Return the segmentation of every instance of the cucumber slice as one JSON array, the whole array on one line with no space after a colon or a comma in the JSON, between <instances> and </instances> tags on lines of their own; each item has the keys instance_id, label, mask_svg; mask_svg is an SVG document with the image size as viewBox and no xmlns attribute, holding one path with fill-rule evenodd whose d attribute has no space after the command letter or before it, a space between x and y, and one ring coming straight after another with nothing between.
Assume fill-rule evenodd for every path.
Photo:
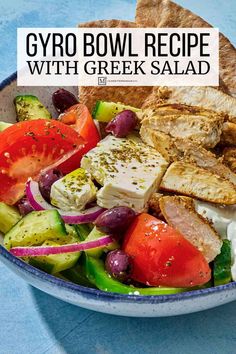
<instances>
[{"instance_id":1,"label":"cucumber slice","mask_svg":"<svg viewBox=\"0 0 236 354\"><path fill-rule=\"evenodd\" d=\"M82 252L77 252L75 253L71 253L54 255L35 257L29 257L28 263L35 267L45 271L50 274L55 274L68 269L74 267L78 260ZM69 244L79 242L80 240L76 231L75 227L67 224L65 226L68 234L67 236L58 241L52 240L48 240L43 243L44 246L56 246L64 244Z\"/></svg>"},{"instance_id":2,"label":"cucumber slice","mask_svg":"<svg viewBox=\"0 0 236 354\"><path fill-rule=\"evenodd\" d=\"M35 267L43 270L47 272L47 273L54 274L65 270L74 267L77 262L80 256L80 251L75 253L60 254L54 255L35 257L31 257L29 260L29 264L33 265ZM43 246L57 246L61 244L50 240L49 240L45 242L44 241Z\"/></svg>"},{"instance_id":3,"label":"cucumber slice","mask_svg":"<svg viewBox=\"0 0 236 354\"><path fill-rule=\"evenodd\" d=\"M63 221L60 215L57 210L45 210L47 211L32 212L23 218L14 226L10 230L4 237L4 244L7 249L18 246L25 246L40 245L45 241L55 239L57 241L67 236L67 232Z\"/></svg>"},{"instance_id":4,"label":"cucumber slice","mask_svg":"<svg viewBox=\"0 0 236 354\"><path fill-rule=\"evenodd\" d=\"M85 260L82 255L79 262L75 267L74 265L74 267L61 272L60 275L61 275L72 282L83 286L95 288L95 286L90 282L86 276L85 265ZM81 265L81 259L83 260Z\"/></svg>"},{"instance_id":5,"label":"cucumber slice","mask_svg":"<svg viewBox=\"0 0 236 354\"><path fill-rule=\"evenodd\" d=\"M74 226L76 230L80 240L83 241L85 240L91 231L92 229L90 225L88 224L77 224L79 225L74 225Z\"/></svg>"},{"instance_id":6,"label":"cucumber slice","mask_svg":"<svg viewBox=\"0 0 236 354\"><path fill-rule=\"evenodd\" d=\"M11 123L7 123L2 121L0 121L0 132L1 132L7 128L11 126L13 125Z\"/></svg>"},{"instance_id":7,"label":"cucumber slice","mask_svg":"<svg viewBox=\"0 0 236 354\"><path fill-rule=\"evenodd\" d=\"M20 95L15 97L14 101L17 117L17 121L21 121L39 119L50 119L51 115L44 105L42 104L36 96L30 95Z\"/></svg>"},{"instance_id":8,"label":"cucumber slice","mask_svg":"<svg viewBox=\"0 0 236 354\"><path fill-rule=\"evenodd\" d=\"M100 122L108 122L113 119L116 115L124 110L131 110L135 112L137 112L141 111L140 109L130 106L121 104L121 103L108 102L104 101L97 101L92 113L93 118Z\"/></svg>"},{"instance_id":9,"label":"cucumber slice","mask_svg":"<svg viewBox=\"0 0 236 354\"><path fill-rule=\"evenodd\" d=\"M226 284L230 282L232 278L231 273L231 261L232 263L231 256L231 243L230 241L225 239L224 241L223 239L223 244L221 249L221 253L215 258L213 265L213 270L214 286Z\"/></svg>"},{"instance_id":10,"label":"cucumber slice","mask_svg":"<svg viewBox=\"0 0 236 354\"><path fill-rule=\"evenodd\" d=\"M100 247L85 251L86 254L93 257L99 258L105 250L106 251L110 251L118 248L119 246L117 242L115 241L109 245L102 248ZM95 227L94 227L86 239L86 241L90 241L95 240L102 237L106 235L106 234L102 232Z\"/></svg>"},{"instance_id":11,"label":"cucumber slice","mask_svg":"<svg viewBox=\"0 0 236 354\"><path fill-rule=\"evenodd\" d=\"M28 259L28 263L34 267L39 269L45 271L46 273L53 274L53 271L54 267L53 263L45 262L44 263L44 260L37 259L43 257L37 257L33 258L33 257ZM54 245L56 245L55 242Z\"/></svg>"},{"instance_id":12,"label":"cucumber slice","mask_svg":"<svg viewBox=\"0 0 236 354\"><path fill-rule=\"evenodd\" d=\"M67 239L69 238L72 241L69 243L75 243L80 241L80 239L78 235L77 231L75 227L75 225L73 225L65 224L65 226L68 236L68 238L66 236L66 238L61 241L64 242L65 239L66 244L67 242L68 244ZM63 244L63 243L59 243L62 244Z\"/></svg>"},{"instance_id":13,"label":"cucumber slice","mask_svg":"<svg viewBox=\"0 0 236 354\"><path fill-rule=\"evenodd\" d=\"M0 202L0 232L4 233L4 234L8 232L22 217L21 216L17 209L17 208L10 206L2 202Z\"/></svg>"}]
</instances>

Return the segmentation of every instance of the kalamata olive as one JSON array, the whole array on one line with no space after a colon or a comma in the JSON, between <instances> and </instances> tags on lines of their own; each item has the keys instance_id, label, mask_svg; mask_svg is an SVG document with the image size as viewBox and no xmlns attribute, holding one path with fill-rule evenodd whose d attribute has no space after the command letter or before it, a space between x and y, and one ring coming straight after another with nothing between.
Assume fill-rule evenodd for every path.
<instances>
[{"instance_id":1,"label":"kalamata olive","mask_svg":"<svg viewBox=\"0 0 236 354\"><path fill-rule=\"evenodd\" d=\"M76 97L70 92L64 89L60 89L56 91L55 91L52 96L52 101L55 108L59 113L63 113L65 110L78 103L78 101Z\"/></svg>"},{"instance_id":2,"label":"kalamata olive","mask_svg":"<svg viewBox=\"0 0 236 354\"><path fill-rule=\"evenodd\" d=\"M25 216L26 215L33 211L33 209L28 200L27 197L24 197L22 198L18 201L17 206L21 215Z\"/></svg>"},{"instance_id":3,"label":"kalamata olive","mask_svg":"<svg viewBox=\"0 0 236 354\"><path fill-rule=\"evenodd\" d=\"M63 177L63 175L59 170L55 169L51 169L46 172L41 174L39 178L39 188L41 193L45 200L47 200L49 203L50 201L50 197L51 187L54 182Z\"/></svg>"},{"instance_id":4,"label":"kalamata olive","mask_svg":"<svg viewBox=\"0 0 236 354\"><path fill-rule=\"evenodd\" d=\"M110 121L106 127L106 132L110 132L116 137L122 138L123 137L127 136L135 127L137 123L137 116L133 111L129 110L125 110L120 113L111 121Z\"/></svg>"},{"instance_id":5,"label":"kalamata olive","mask_svg":"<svg viewBox=\"0 0 236 354\"><path fill-rule=\"evenodd\" d=\"M122 250L115 250L110 252L109 252L106 258L105 265L107 272L115 278L121 281L129 280L128 279L132 269L132 258Z\"/></svg>"},{"instance_id":6,"label":"kalamata olive","mask_svg":"<svg viewBox=\"0 0 236 354\"><path fill-rule=\"evenodd\" d=\"M115 207L111 209L105 211L101 214L98 217L95 221L95 225L101 230L104 232L109 233L115 233L115 234L126 230L131 223L134 219L136 215L135 211L132 209L128 207L124 206L119 206L121 207Z\"/></svg>"}]
</instances>

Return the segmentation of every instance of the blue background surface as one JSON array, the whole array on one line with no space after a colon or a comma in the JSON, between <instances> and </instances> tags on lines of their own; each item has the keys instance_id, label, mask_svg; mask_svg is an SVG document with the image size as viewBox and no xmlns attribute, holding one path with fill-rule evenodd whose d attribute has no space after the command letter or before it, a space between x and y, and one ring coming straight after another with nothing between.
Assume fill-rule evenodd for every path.
<instances>
[{"instance_id":1,"label":"blue background surface","mask_svg":"<svg viewBox=\"0 0 236 354\"><path fill-rule=\"evenodd\" d=\"M33 288L25 283L8 270L4 265L0 263L0 354L59 354L88 354L93 353L102 354L125 353L193 354L197 353L222 354L229 354L236 353L236 302L215 309L186 316L167 318L145 319L127 318L105 315L78 308L58 300ZM135 0L89 0L85 1L77 0L14 0L0 0L0 82L16 69L16 27L73 27L79 22L98 19L116 18L133 20L135 11ZM236 44L236 0L178 0L177 2L200 15L217 27Z\"/></svg>"}]
</instances>

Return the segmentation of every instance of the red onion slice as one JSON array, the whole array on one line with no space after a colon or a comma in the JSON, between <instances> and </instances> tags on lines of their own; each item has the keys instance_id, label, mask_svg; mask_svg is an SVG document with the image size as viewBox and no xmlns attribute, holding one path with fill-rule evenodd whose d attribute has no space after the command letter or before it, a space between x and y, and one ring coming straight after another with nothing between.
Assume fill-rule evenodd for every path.
<instances>
[{"instance_id":1,"label":"red onion slice","mask_svg":"<svg viewBox=\"0 0 236 354\"><path fill-rule=\"evenodd\" d=\"M38 182L29 180L26 185L26 194L29 202L34 210L38 211L56 209L60 214L63 220L67 223L72 224L76 224L89 223L94 221L105 209L101 208L102 207L97 206L87 209L83 212L79 212L65 211L54 207L45 200L42 196L40 192Z\"/></svg>"},{"instance_id":2,"label":"red onion slice","mask_svg":"<svg viewBox=\"0 0 236 354\"><path fill-rule=\"evenodd\" d=\"M98 239L86 242L57 246L44 246L22 247L14 247L10 249L10 253L18 257L30 257L43 256L61 254L78 252L87 250L100 247L104 247L112 243L113 241L112 236L108 235Z\"/></svg>"}]
</instances>

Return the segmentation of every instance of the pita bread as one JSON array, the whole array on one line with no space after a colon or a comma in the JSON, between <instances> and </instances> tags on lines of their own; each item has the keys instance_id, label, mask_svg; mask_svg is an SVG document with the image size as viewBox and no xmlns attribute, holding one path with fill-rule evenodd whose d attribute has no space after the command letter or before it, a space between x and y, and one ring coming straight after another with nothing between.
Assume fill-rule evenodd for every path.
<instances>
[{"instance_id":1,"label":"pita bread","mask_svg":"<svg viewBox=\"0 0 236 354\"><path fill-rule=\"evenodd\" d=\"M120 20L112 19L110 20L99 20L87 22L79 24L79 27L84 28L125 28L132 28L141 27L134 22L124 20Z\"/></svg>"},{"instance_id":2,"label":"pita bread","mask_svg":"<svg viewBox=\"0 0 236 354\"><path fill-rule=\"evenodd\" d=\"M90 111L92 110L95 105L97 100L120 102L124 104L129 105L140 108L143 102L149 95L152 91L152 87L136 87L128 86L130 87L120 86L115 87L79 87L79 98L80 102L86 104ZM79 27L85 27L90 28L95 27L106 28L132 28L139 27L133 22L118 20L101 20L99 21L95 21L84 23L79 25Z\"/></svg>"},{"instance_id":3,"label":"pita bread","mask_svg":"<svg viewBox=\"0 0 236 354\"><path fill-rule=\"evenodd\" d=\"M188 10L176 4L169 0L137 0L136 17L136 23L142 27L176 27L183 28L190 27L194 28L201 27L213 27L200 17ZM223 89L236 98L236 50L227 38L222 34L220 34L220 82Z\"/></svg>"}]
</instances>

